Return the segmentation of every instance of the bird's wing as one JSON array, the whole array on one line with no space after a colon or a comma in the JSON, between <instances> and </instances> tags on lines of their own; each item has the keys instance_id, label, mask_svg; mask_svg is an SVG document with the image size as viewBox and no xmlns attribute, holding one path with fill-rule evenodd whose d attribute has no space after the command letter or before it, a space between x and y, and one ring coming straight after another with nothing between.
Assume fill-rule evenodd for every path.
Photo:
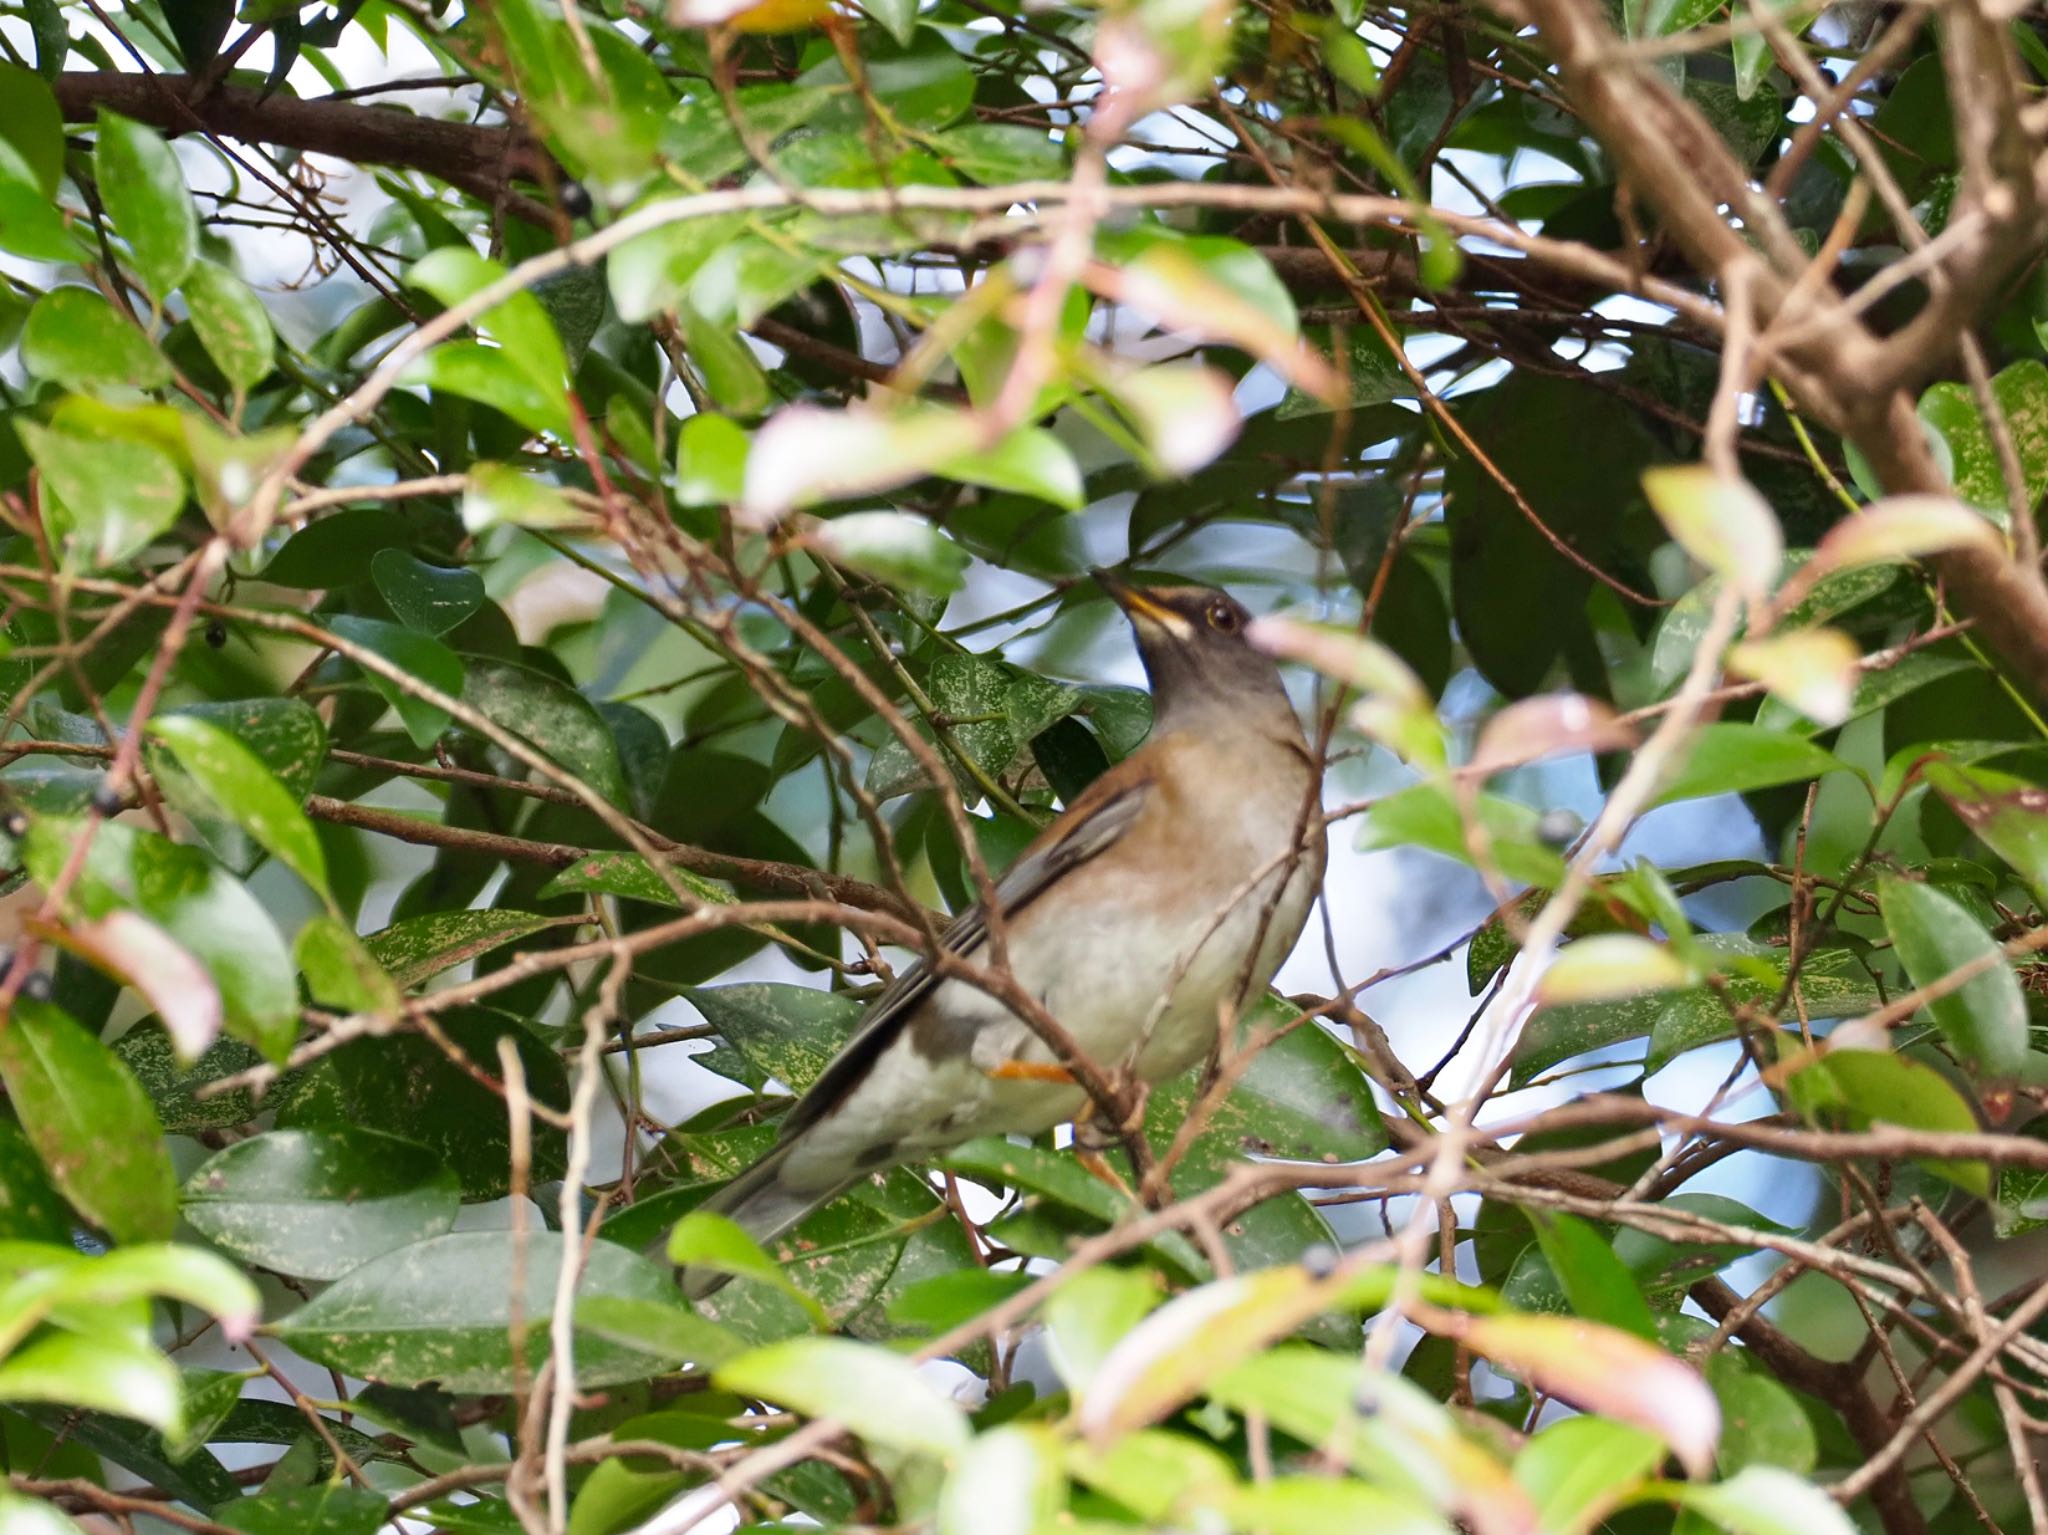
<instances>
[{"instance_id":1,"label":"bird's wing","mask_svg":"<svg viewBox=\"0 0 2048 1535\"><path fill-rule=\"evenodd\" d=\"M1029 847L995 884L995 896L1007 919L1014 916L1069 871L1101 854L1125 834L1151 793L1150 774L1126 775L1119 771L1106 775L1075 801L1074 806ZM860 1027L783 1120L783 1138L791 1137L820 1119L857 1085L884 1050L893 1042L917 1005L935 986L937 978L921 960L905 967L870 1005ZM940 939L943 950L966 955L981 945L987 934L986 910L979 904L957 917Z\"/></svg>"}]
</instances>

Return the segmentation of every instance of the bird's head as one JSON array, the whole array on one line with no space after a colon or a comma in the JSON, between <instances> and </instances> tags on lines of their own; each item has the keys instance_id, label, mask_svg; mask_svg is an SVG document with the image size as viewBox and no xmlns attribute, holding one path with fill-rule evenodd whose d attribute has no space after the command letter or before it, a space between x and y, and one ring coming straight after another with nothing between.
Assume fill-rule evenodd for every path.
<instances>
[{"instance_id":1,"label":"bird's head","mask_svg":"<svg viewBox=\"0 0 2048 1535\"><path fill-rule=\"evenodd\" d=\"M1249 643L1251 615L1229 595L1213 588L1189 585L1136 587L1098 570L1096 581L1131 620L1154 696L1156 729L1171 729L1197 722L1210 729L1232 724L1260 729L1283 718L1294 729L1294 714L1273 659Z\"/></svg>"}]
</instances>

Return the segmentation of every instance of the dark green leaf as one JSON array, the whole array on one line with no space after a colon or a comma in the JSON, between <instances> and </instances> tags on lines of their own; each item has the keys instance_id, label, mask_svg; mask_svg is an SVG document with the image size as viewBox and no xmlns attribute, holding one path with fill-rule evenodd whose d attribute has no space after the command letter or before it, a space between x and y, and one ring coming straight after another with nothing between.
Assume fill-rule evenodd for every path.
<instances>
[{"instance_id":1,"label":"dark green leaf","mask_svg":"<svg viewBox=\"0 0 2048 1535\"><path fill-rule=\"evenodd\" d=\"M196 259L199 233L197 215L178 160L160 135L151 128L101 109L94 163L100 194L119 234L128 242L136 272L159 302L182 282Z\"/></svg>"},{"instance_id":2,"label":"dark green leaf","mask_svg":"<svg viewBox=\"0 0 2048 1535\"><path fill-rule=\"evenodd\" d=\"M431 636L441 636L476 612L486 598L482 579L473 570L429 565L403 549L390 547L378 551L371 559L370 570L378 590L400 621L410 628Z\"/></svg>"},{"instance_id":3,"label":"dark green leaf","mask_svg":"<svg viewBox=\"0 0 2048 1535\"><path fill-rule=\"evenodd\" d=\"M100 918L115 910L132 910L149 919L201 962L219 990L228 1030L280 1062L296 1037L299 1022L294 967L269 913L241 882L214 867L202 852L121 823L104 824L88 834L83 822L44 818L37 820L24 847L26 863L38 881L51 888L68 863L75 840L90 834L88 852L70 897L87 918Z\"/></svg>"},{"instance_id":4,"label":"dark green leaf","mask_svg":"<svg viewBox=\"0 0 2048 1535\"><path fill-rule=\"evenodd\" d=\"M402 681L370 667L362 668L369 682L397 712L408 733L420 747L430 747L448 727L451 718L445 709L420 696L407 685L413 677L445 696L456 697L466 692L466 676L463 662L450 649L437 640L400 625L342 614L329 621L335 635L380 657L406 676Z\"/></svg>"},{"instance_id":5,"label":"dark green leaf","mask_svg":"<svg viewBox=\"0 0 2048 1535\"><path fill-rule=\"evenodd\" d=\"M176 1220L177 1198L174 1173L150 1101L130 1071L94 1037L55 1007L17 998L8 1027L0 1030L0 1077L23 1128L56 1186L82 1214L123 1242L159 1241L168 1237Z\"/></svg>"},{"instance_id":6,"label":"dark green leaf","mask_svg":"<svg viewBox=\"0 0 2048 1535\"><path fill-rule=\"evenodd\" d=\"M1980 971L1958 988L1927 1002L1927 1011L1968 1070L1995 1081L2012 1079L2020 1072L2028 1051L2027 1007L2017 977L1994 939L1964 906L1929 885L1888 876L1877 883L1887 932L1912 984L1928 988L1968 965Z\"/></svg>"},{"instance_id":7,"label":"dark green leaf","mask_svg":"<svg viewBox=\"0 0 2048 1535\"><path fill-rule=\"evenodd\" d=\"M466 674L461 689L463 702L508 731L520 735L613 804L626 807L628 796L615 742L601 715L586 697L552 677L513 663L472 656L464 660Z\"/></svg>"},{"instance_id":8,"label":"dark green leaf","mask_svg":"<svg viewBox=\"0 0 2048 1535\"><path fill-rule=\"evenodd\" d=\"M379 1132L350 1126L319 1130L279 1130L238 1142L206 1161L185 1184L184 1213L197 1231L250 1264L311 1279L335 1279L372 1256L451 1229L460 1203L455 1177L424 1148Z\"/></svg>"},{"instance_id":9,"label":"dark green leaf","mask_svg":"<svg viewBox=\"0 0 2048 1535\"><path fill-rule=\"evenodd\" d=\"M385 1519L386 1500L377 1493L337 1480L314 1486L260 1491L215 1510L216 1521L251 1535L373 1535Z\"/></svg>"},{"instance_id":10,"label":"dark green leaf","mask_svg":"<svg viewBox=\"0 0 2048 1535\"><path fill-rule=\"evenodd\" d=\"M402 989L411 989L441 972L556 925L559 919L509 909L429 912L402 920L363 939L372 957L387 970Z\"/></svg>"},{"instance_id":11,"label":"dark green leaf","mask_svg":"<svg viewBox=\"0 0 2048 1535\"><path fill-rule=\"evenodd\" d=\"M435 1384L456 1393L508 1391L516 1381L509 1333L518 1261L511 1232L484 1231L437 1236L373 1259L272 1326L281 1342L307 1358L370 1380L402 1385ZM532 1231L526 1238L523 1289L517 1294L528 1373L547 1357L547 1330L559 1267L574 1246L555 1231ZM600 1240L591 1246L578 1294L674 1305L674 1287L665 1270L639 1256ZM643 1378L664 1368L662 1360L587 1334L576 1343L576 1378L584 1388Z\"/></svg>"}]
</instances>

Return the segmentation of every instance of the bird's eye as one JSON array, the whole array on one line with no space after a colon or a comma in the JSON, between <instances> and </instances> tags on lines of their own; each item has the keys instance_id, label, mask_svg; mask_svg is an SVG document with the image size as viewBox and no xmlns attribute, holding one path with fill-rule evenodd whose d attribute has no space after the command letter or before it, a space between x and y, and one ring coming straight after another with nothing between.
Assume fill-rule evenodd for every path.
<instances>
[{"instance_id":1,"label":"bird's eye","mask_svg":"<svg viewBox=\"0 0 2048 1535\"><path fill-rule=\"evenodd\" d=\"M1226 634L1235 632L1240 626L1239 614L1233 606L1223 601L1217 601L1209 606L1206 613L1206 620L1213 629Z\"/></svg>"}]
</instances>

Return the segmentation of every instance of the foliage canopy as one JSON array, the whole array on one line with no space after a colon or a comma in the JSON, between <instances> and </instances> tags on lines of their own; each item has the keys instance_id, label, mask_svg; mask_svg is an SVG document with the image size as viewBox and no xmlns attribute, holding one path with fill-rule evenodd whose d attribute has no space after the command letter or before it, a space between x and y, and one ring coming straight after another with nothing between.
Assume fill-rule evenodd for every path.
<instances>
[{"instance_id":1,"label":"foliage canopy","mask_svg":"<svg viewBox=\"0 0 2048 1535\"><path fill-rule=\"evenodd\" d=\"M2034 1453L2048 1392L2042 948L2048 947L2048 601L2038 532L2048 461L2048 23L2000 0L1897 7L1781 1L681 0L11 2L0 8L0 842L12 936L0 988L0 1415L8 1530L163 1511L188 1530L647 1532L803 1518L829 1528L1553 1532L2048 1529ZM859 1018L861 998L1150 726L1145 694L1108 679L1098 560L1227 585L1258 608L1318 727L1339 864L1405 882L1380 932L1332 892L1327 981L1252 1008L1209 1071L1151 1094L1137 1198L1041 1142L984 1141L862 1185L768 1253L695 1205L756 1155ZM1653 856L1657 828L1711 827L1712 861ZM696 1309L673 1283L685 1261L738 1276ZM1456 965L1471 999L1390 984Z\"/></svg>"}]
</instances>

